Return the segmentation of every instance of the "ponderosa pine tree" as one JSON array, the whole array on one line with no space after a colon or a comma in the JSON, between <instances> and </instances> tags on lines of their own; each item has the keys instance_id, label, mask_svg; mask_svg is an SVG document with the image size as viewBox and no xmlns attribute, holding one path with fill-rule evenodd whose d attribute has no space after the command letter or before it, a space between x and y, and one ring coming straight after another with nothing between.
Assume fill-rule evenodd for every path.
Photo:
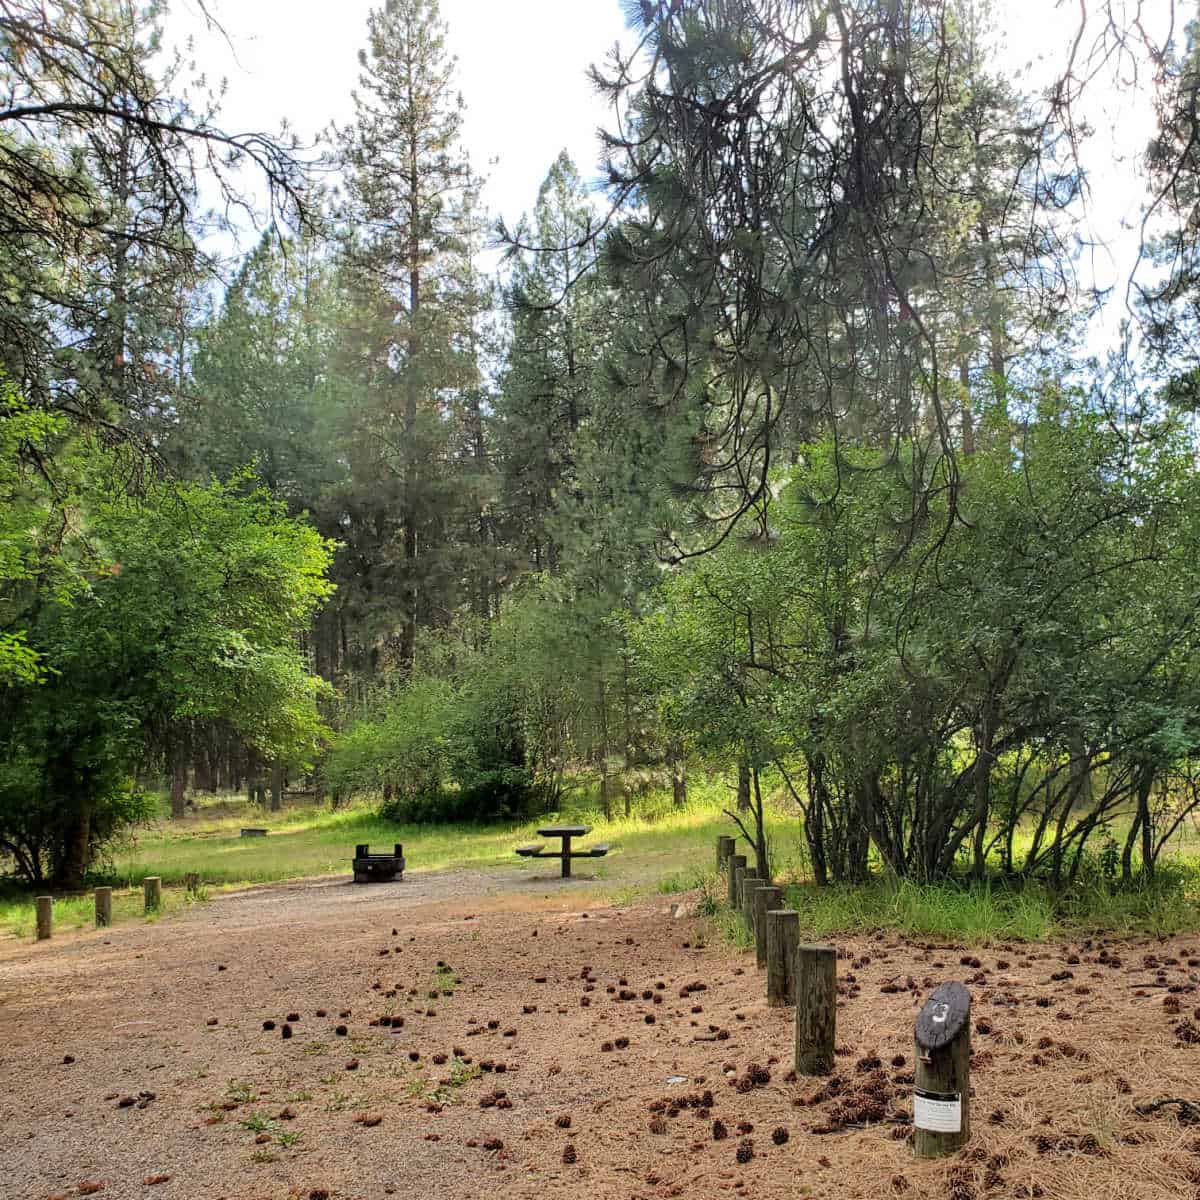
<instances>
[{"instance_id":1,"label":"ponderosa pine tree","mask_svg":"<svg viewBox=\"0 0 1200 1200\"><path fill-rule=\"evenodd\" d=\"M1162 67L1164 84L1158 107L1158 129L1145 154L1151 192L1144 228L1156 234L1144 248L1159 272L1157 279L1140 287L1139 298L1149 347L1155 356L1158 375L1168 377L1167 395L1172 402L1190 411L1200 407L1200 356L1197 352L1197 330L1200 325L1200 243L1195 216L1200 196L1200 18L1194 17L1185 30L1184 46L1178 52L1164 57Z\"/></svg>"},{"instance_id":2,"label":"ponderosa pine tree","mask_svg":"<svg viewBox=\"0 0 1200 1200\"><path fill-rule=\"evenodd\" d=\"M178 380L171 375L188 294L204 259L191 234L197 170L207 169L230 203L237 203L230 166L254 164L265 172L274 202L298 213L303 170L291 146L260 133L239 136L221 128L211 99L197 111L182 97L180 60L162 55L160 3L129 0L66 1L49 7L31 0L7 0L0 11L0 267L8 283L0 298L0 362L30 403L60 409L79 421L101 421L111 435L158 415Z\"/></svg>"},{"instance_id":3,"label":"ponderosa pine tree","mask_svg":"<svg viewBox=\"0 0 1200 1200\"><path fill-rule=\"evenodd\" d=\"M564 150L554 162L541 187L532 217L520 235L547 250L523 252L515 261L509 295L513 333L503 382L500 427L506 513L510 530L525 562L532 570L558 572L561 551L551 531L553 513L576 488L575 470L579 431L592 414L596 370L607 318L597 277L587 273L590 255L584 242L592 221L591 205L575 165Z\"/></svg>"},{"instance_id":4,"label":"ponderosa pine tree","mask_svg":"<svg viewBox=\"0 0 1200 1200\"><path fill-rule=\"evenodd\" d=\"M370 14L354 123L342 139L350 179L345 277L353 311L344 351L347 375L356 380L357 394L347 409L348 455L356 489L346 502L346 537L360 556L359 583L372 672L391 662L406 675L414 663L418 624L443 623L459 601L457 564L440 550L452 541L460 497L453 470L457 437L453 411L455 394L478 383L467 327L477 315L462 303L461 264L470 242L469 198L476 182L459 142L463 110L436 0L389 0Z\"/></svg>"}]
</instances>

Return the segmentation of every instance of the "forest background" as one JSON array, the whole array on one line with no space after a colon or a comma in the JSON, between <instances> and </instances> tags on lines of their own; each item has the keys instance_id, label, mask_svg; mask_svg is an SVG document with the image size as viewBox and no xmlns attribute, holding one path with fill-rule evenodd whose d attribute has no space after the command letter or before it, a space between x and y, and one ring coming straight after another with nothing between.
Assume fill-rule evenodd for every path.
<instances>
[{"instance_id":1,"label":"forest background","mask_svg":"<svg viewBox=\"0 0 1200 1200\"><path fill-rule=\"evenodd\" d=\"M732 771L731 813L769 870L764 795L782 792L794 806L814 882L1002 876L1067 889L1084 878L1124 887L1153 876L1164 848L1200 805L1196 438L1198 92L1195 29L1176 13L1160 35L1118 3L1085 4L1051 83L1025 89L993 68L999 13L980 0L674 0L628 6L628 39L592 75L613 116L603 136L600 187L560 154L523 220L496 225L466 153L452 42L434 0L392 0L369 16L351 120L330 130L318 157L289 137L231 131L188 62L163 51L160 5L0 0L0 362L0 846L18 875L78 887L124 829L150 815L159 779L179 817L192 790L244 789L276 806L299 780L333 805L371 794L395 820L509 820L559 810L586 787L607 816L659 785L685 806L689 773ZM1096 182L1084 170L1086 89L1116 83L1150 97L1155 127L1132 167L1145 196L1122 325L1096 354L1098 291L1083 238ZM254 215L264 232L228 275L212 244Z\"/></svg>"}]
</instances>

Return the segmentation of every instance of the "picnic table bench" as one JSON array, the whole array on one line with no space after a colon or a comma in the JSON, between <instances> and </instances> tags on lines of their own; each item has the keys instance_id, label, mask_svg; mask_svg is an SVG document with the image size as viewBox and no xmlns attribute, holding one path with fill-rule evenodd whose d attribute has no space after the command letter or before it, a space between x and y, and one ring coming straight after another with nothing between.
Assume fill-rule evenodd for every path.
<instances>
[{"instance_id":1,"label":"picnic table bench","mask_svg":"<svg viewBox=\"0 0 1200 1200\"><path fill-rule=\"evenodd\" d=\"M392 881L402 877L405 866L402 844L395 844L393 854L370 854L369 844L358 844L353 862L354 882L359 883L382 881Z\"/></svg>"},{"instance_id":2,"label":"picnic table bench","mask_svg":"<svg viewBox=\"0 0 1200 1200\"><path fill-rule=\"evenodd\" d=\"M546 827L536 830L541 837L561 839L561 849L553 850L541 844L535 844L517 847L515 852L520 856L530 858L557 858L562 860L561 875L563 879L571 877L571 859L576 858L596 858L606 856L610 848L607 844L601 844L582 850L571 851L571 843L573 839L585 836L591 832L591 827L579 825Z\"/></svg>"}]
</instances>

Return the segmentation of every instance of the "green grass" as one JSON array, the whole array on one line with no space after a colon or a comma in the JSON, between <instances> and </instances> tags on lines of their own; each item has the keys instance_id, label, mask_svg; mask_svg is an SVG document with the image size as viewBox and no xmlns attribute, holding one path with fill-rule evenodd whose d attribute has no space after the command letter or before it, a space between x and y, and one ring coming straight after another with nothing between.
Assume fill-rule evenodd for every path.
<instances>
[{"instance_id":1,"label":"green grass","mask_svg":"<svg viewBox=\"0 0 1200 1200\"><path fill-rule=\"evenodd\" d=\"M247 884L347 872L354 845L365 842L381 848L402 841L410 868L418 871L514 865L513 847L521 841L537 840L536 828L552 818L487 826L398 824L378 819L375 805L365 803L337 810L304 806L276 814L225 802L201 807L198 814L176 824L164 820L138 835L114 857L110 881L132 887L148 875L160 875L167 885L180 883L187 872L198 872L207 884ZM678 870L694 856L711 857L716 836L726 827L716 787L711 787L680 812L654 796L639 801L634 815L607 822L586 803L552 816L594 825L594 837L619 847L622 855L585 863L583 868L602 877L630 856L647 871L661 863L664 874ZM773 831L783 840L799 838L799 830L784 811L772 816ZM241 839L239 829L251 823L271 830L266 838Z\"/></svg>"},{"instance_id":2,"label":"green grass","mask_svg":"<svg viewBox=\"0 0 1200 1200\"><path fill-rule=\"evenodd\" d=\"M608 858L577 861L575 870L597 877L592 887L607 897L630 902L659 890L685 890L713 860L716 835L729 831L722 809L732 798L728 784L719 780L697 781L686 809L673 809L669 794L657 793L635 799L633 815L606 821L586 793L562 812L524 822L487 825L398 824L379 819L376 802L364 802L334 810L327 806L295 805L275 814L237 799L202 797L194 811L177 823L163 817L150 828L139 830L115 853L101 880L114 886L114 922L143 919L141 882L148 875L163 878L163 913L178 912L187 902L181 884L188 873L198 873L205 884L201 897L215 889L333 874L347 875L355 844L368 843L378 850L402 842L410 873L463 868L504 868L527 874L531 868L513 855L515 845L539 841L535 829L551 820L573 820L594 826L589 842L604 841L613 848ZM32 937L34 928L33 893L18 891L0 902L0 936ZM56 930L89 929L94 921L91 894L56 899ZM801 832L790 806L769 813L769 833L781 849L780 858L797 853ZM242 826L267 827L268 837L242 839ZM558 864L538 864L546 872Z\"/></svg>"},{"instance_id":3,"label":"green grass","mask_svg":"<svg viewBox=\"0 0 1200 1200\"><path fill-rule=\"evenodd\" d=\"M1178 866L1162 872L1154 884L1123 890L1098 883L1080 886L1057 896L1039 884L1013 885L918 884L908 881L873 881L859 887L794 885L786 891L786 903L800 912L802 936L812 938L889 929L911 936L974 942L1006 940L1034 941L1100 930L1121 935L1166 936L1200 928L1200 873L1193 867ZM723 907L720 928L728 938L734 915Z\"/></svg>"},{"instance_id":4,"label":"green grass","mask_svg":"<svg viewBox=\"0 0 1200 1200\"><path fill-rule=\"evenodd\" d=\"M113 890L113 923L141 920L150 924L167 914L180 911L199 900L187 897L182 890L163 893L162 907L155 913L144 913L144 896L139 882L135 888ZM35 925L35 903L32 893L16 892L8 899L0 899L0 932L19 938L33 937ZM55 897L53 916L55 932L92 928L94 924L94 899L90 894Z\"/></svg>"},{"instance_id":5,"label":"green grass","mask_svg":"<svg viewBox=\"0 0 1200 1200\"><path fill-rule=\"evenodd\" d=\"M637 799L633 815L606 822L586 795L562 812L527 822L481 826L396 824L379 819L374 803L361 803L338 810L307 804L271 813L236 800L207 797L180 823L161 818L152 828L140 830L114 856L105 881L114 884L114 921L155 920L143 914L141 881L150 874L164 878L162 916L174 913L222 888L332 874L346 875L355 844L367 842L378 848L403 842L410 872L462 868L503 868L527 874L530 866L515 859L514 846L537 840L536 827L556 818L593 825L592 838L614 846L609 858L581 862L576 868L597 878L590 888L617 905L701 888L718 936L742 945L747 940L739 919L711 899L725 894L713 870L715 838L731 829L722 809L733 799L726 781L711 779L694 784L689 806L677 811L661 792ZM977 942L1006 939L1036 940L1094 928L1129 934L1167 935L1200 927L1200 867L1181 855L1161 867L1154 886L1121 890L1090 874L1089 880L1058 896L1037 885L921 885L877 879L860 887L816 888L804 883L801 829L793 806L783 803L768 812L768 834L777 878L790 882L787 902L800 911L806 938L889 928L913 936ZM19 891L0 898L0 936L33 937L34 895ZM91 928L94 919L91 894L56 898L55 921L57 931ZM207 886L196 899L186 897L181 885L187 873L198 873ZM238 831L247 824L269 828L267 838L241 839Z\"/></svg>"}]
</instances>

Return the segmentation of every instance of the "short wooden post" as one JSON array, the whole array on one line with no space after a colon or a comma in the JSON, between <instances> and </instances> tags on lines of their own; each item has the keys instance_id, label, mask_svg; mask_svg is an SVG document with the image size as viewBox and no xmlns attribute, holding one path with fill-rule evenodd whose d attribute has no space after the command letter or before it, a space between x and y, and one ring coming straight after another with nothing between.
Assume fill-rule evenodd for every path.
<instances>
[{"instance_id":1,"label":"short wooden post","mask_svg":"<svg viewBox=\"0 0 1200 1200\"><path fill-rule=\"evenodd\" d=\"M740 896L741 878L746 866L746 856L734 854L728 858L728 902L730 909L736 909Z\"/></svg>"},{"instance_id":2,"label":"short wooden post","mask_svg":"<svg viewBox=\"0 0 1200 1200\"><path fill-rule=\"evenodd\" d=\"M958 981L941 984L930 996L917 1016L915 1027L914 1148L917 1158L937 1158L954 1153L968 1141L970 1133L969 1108L970 1013L971 999L968 989Z\"/></svg>"},{"instance_id":3,"label":"short wooden post","mask_svg":"<svg viewBox=\"0 0 1200 1200\"><path fill-rule=\"evenodd\" d=\"M748 866L743 874L741 891L739 901L742 917L748 928L753 929L753 892L758 887L760 882L757 868Z\"/></svg>"},{"instance_id":4,"label":"short wooden post","mask_svg":"<svg viewBox=\"0 0 1200 1200\"><path fill-rule=\"evenodd\" d=\"M144 911L148 913L158 911L161 906L161 877L145 877L144 882Z\"/></svg>"},{"instance_id":5,"label":"short wooden post","mask_svg":"<svg viewBox=\"0 0 1200 1200\"><path fill-rule=\"evenodd\" d=\"M735 838L728 835L722 835L717 837L716 850L716 864L718 872L725 868L727 860L733 855L735 844Z\"/></svg>"},{"instance_id":6,"label":"short wooden post","mask_svg":"<svg viewBox=\"0 0 1200 1200\"><path fill-rule=\"evenodd\" d=\"M49 896L38 896L36 900L36 940L48 940L52 937L53 915L53 898Z\"/></svg>"},{"instance_id":7,"label":"short wooden post","mask_svg":"<svg viewBox=\"0 0 1200 1200\"><path fill-rule=\"evenodd\" d=\"M97 887L94 894L95 910L95 924L97 928L106 927L112 925L112 887Z\"/></svg>"},{"instance_id":8,"label":"short wooden post","mask_svg":"<svg viewBox=\"0 0 1200 1200\"><path fill-rule=\"evenodd\" d=\"M756 949L756 966L765 969L767 965L767 912L779 905L782 899L782 891L777 887L768 884L759 886L753 897L753 918Z\"/></svg>"},{"instance_id":9,"label":"short wooden post","mask_svg":"<svg viewBox=\"0 0 1200 1200\"><path fill-rule=\"evenodd\" d=\"M767 993L768 1007L790 1006L795 1003L795 957L799 942L799 914L796 910L772 909L766 913Z\"/></svg>"},{"instance_id":10,"label":"short wooden post","mask_svg":"<svg viewBox=\"0 0 1200 1200\"><path fill-rule=\"evenodd\" d=\"M795 1069L798 1075L826 1075L832 1073L834 1065L837 987L836 978L836 950L830 945L800 945L797 950L796 960Z\"/></svg>"},{"instance_id":11,"label":"short wooden post","mask_svg":"<svg viewBox=\"0 0 1200 1200\"><path fill-rule=\"evenodd\" d=\"M200 877L198 873L189 873L185 874L184 880L186 893L193 896L199 893L200 887Z\"/></svg>"}]
</instances>

